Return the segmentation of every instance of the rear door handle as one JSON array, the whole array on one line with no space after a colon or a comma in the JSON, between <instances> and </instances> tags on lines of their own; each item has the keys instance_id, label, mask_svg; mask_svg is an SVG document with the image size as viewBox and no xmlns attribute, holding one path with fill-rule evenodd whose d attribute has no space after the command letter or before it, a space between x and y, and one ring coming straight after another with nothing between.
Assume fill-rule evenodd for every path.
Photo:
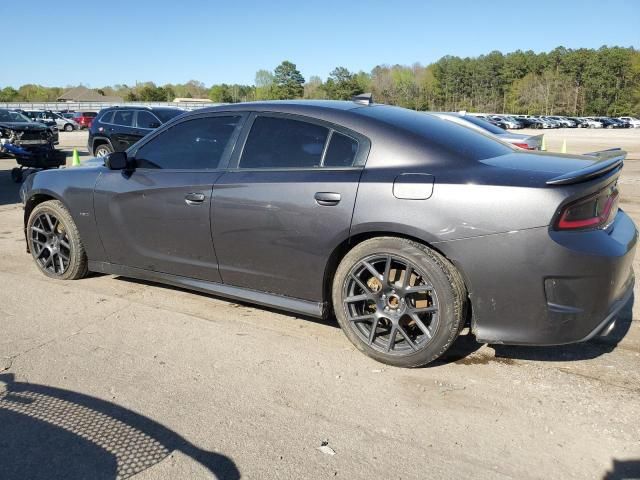
<instances>
[{"instance_id":1,"label":"rear door handle","mask_svg":"<svg viewBox=\"0 0 640 480\"><path fill-rule=\"evenodd\" d=\"M334 192L317 192L314 196L317 204L323 206L332 206L336 205L340 202L341 198L341 194Z\"/></svg>"},{"instance_id":2,"label":"rear door handle","mask_svg":"<svg viewBox=\"0 0 640 480\"><path fill-rule=\"evenodd\" d=\"M203 202L205 198L205 194L203 193L190 193L186 195L185 196L185 202L190 205L195 205L203 203Z\"/></svg>"}]
</instances>

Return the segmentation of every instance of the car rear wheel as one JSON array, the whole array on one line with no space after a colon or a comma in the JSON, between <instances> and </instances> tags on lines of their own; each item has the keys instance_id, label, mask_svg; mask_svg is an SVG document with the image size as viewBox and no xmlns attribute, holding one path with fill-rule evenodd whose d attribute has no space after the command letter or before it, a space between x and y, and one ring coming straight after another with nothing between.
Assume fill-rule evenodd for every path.
<instances>
[{"instance_id":1,"label":"car rear wheel","mask_svg":"<svg viewBox=\"0 0 640 480\"><path fill-rule=\"evenodd\" d=\"M108 144L102 144L95 148L95 152L94 153L96 157L102 157L107 155L113 152L113 151L112 147Z\"/></svg>"},{"instance_id":2,"label":"car rear wheel","mask_svg":"<svg viewBox=\"0 0 640 480\"><path fill-rule=\"evenodd\" d=\"M71 216L62 203L56 200L42 202L34 208L29 217L27 224L27 239L30 251L40 271L50 277L65 280L73 280L83 278L87 273L87 257L76 226Z\"/></svg>"},{"instance_id":3,"label":"car rear wheel","mask_svg":"<svg viewBox=\"0 0 640 480\"><path fill-rule=\"evenodd\" d=\"M337 319L349 340L361 351L380 362L401 367L418 367L429 363L441 356L455 340L464 324L466 312L466 289L459 273L452 264L439 254L423 245L406 239L391 237L379 237L362 242L347 254L338 267L333 282L332 297L334 309Z\"/></svg>"},{"instance_id":4,"label":"car rear wheel","mask_svg":"<svg viewBox=\"0 0 640 480\"><path fill-rule=\"evenodd\" d=\"M69 132L74 130L73 125L68 123L64 125L64 131Z\"/></svg>"}]
</instances>

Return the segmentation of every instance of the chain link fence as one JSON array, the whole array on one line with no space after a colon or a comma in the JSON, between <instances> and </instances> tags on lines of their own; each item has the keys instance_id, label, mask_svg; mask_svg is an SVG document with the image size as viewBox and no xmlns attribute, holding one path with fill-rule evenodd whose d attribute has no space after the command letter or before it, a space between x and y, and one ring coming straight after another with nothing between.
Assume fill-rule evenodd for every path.
<instances>
[{"instance_id":1,"label":"chain link fence","mask_svg":"<svg viewBox=\"0 0 640 480\"><path fill-rule=\"evenodd\" d=\"M147 106L151 107L160 106L167 106L181 108L188 110L193 110L201 108L222 105L221 103L197 102L6 102L4 103L0 102L0 108L12 109L35 110L49 110L57 112L66 111L93 111L97 112L103 108L114 106Z\"/></svg>"}]
</instances>

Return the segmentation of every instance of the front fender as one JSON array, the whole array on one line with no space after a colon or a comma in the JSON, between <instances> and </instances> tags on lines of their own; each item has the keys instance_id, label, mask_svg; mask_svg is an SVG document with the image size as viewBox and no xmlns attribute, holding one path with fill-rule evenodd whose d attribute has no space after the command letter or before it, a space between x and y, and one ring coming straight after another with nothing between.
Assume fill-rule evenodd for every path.
<instances>
[{"instance_id":1,"label":"front fender","mask_svg":"<svg viewBox=\"0 0 640 480\"><path fill-rule=\"evenodd\" d=\"M98 234L94 211L93 200L94 189L103 167L75 167L56 170L47 170L38 172L29 176L25 182L21 191L25 213L24 221L25 227L30 213L36 205L48 200L58 200L65 206L70 213L80 233L82 241L89 259L97 261L106 261L105 252Z\"/></svg>"}]
</instances>

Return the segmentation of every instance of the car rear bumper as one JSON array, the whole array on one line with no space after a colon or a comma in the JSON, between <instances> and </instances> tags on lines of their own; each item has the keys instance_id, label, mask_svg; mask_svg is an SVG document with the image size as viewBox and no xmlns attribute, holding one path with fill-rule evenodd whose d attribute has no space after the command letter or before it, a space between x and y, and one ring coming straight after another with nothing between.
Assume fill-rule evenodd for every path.
<instances>
[{"instance_id":1,"label":"car rear bumper","mask_svg":"<svg viewBox=\"0 0 640 480\"><path fill-rule=\"evenodd\" d=\"M472 304L472 329L480 342L529 345L554 345L572 343L588 340L607 331L618 313L633 295L634 276L632 267L638 236L636 226L626 213L620 210L614 222L608 229L585 232L555 232L545 227L440 244L441 249L460 269L465 277Z\"/></svg>"}]
</instances>

